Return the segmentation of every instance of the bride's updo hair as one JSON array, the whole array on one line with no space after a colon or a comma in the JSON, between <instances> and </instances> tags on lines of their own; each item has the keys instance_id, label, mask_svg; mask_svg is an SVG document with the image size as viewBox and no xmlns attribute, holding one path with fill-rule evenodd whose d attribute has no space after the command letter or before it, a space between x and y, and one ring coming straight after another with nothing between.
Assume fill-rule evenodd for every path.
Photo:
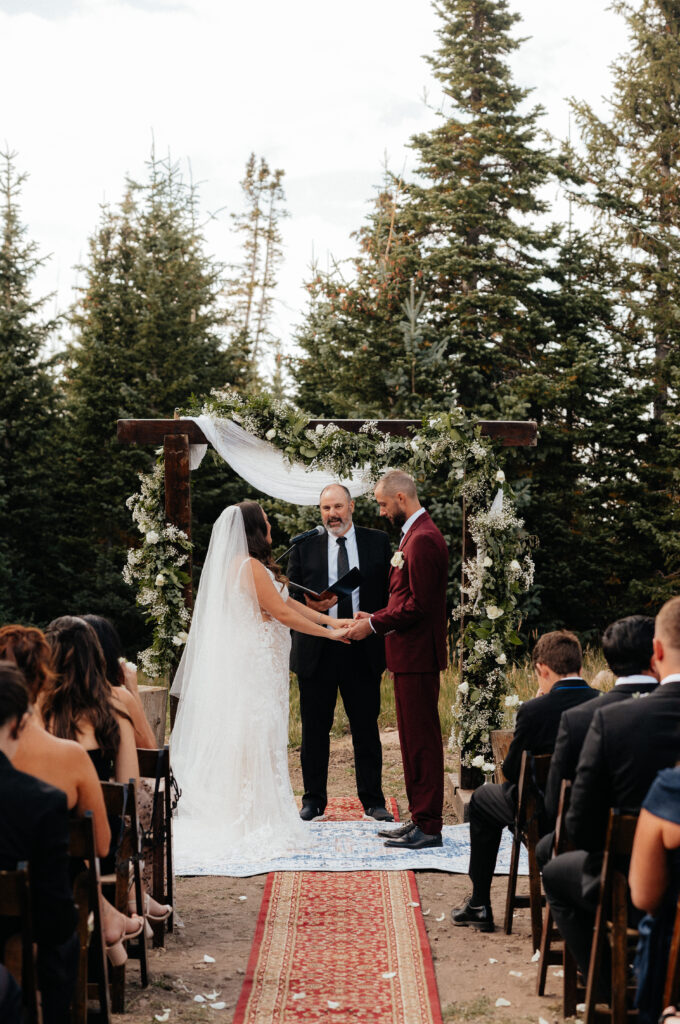
<instances>
[{"instance_id":1,"label":"bride's updo hair","mask_svg":"<svg viewBox=\"0 0 680 1024\"><path fill-rule=\"evenodd\" d=\"M262 507L255 501L245 500L236 505L241 511L244 523L249 555L259 561L272 571L277 581L286 582L286 578L283 573L280 566L273 560L271 544L267 539L267 525Z\"/></svg>"}]
</instances>

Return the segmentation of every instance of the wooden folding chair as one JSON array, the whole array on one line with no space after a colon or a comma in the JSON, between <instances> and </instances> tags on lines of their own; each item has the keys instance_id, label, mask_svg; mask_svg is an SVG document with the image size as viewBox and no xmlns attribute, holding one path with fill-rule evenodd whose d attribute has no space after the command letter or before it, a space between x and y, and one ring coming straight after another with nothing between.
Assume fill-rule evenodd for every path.
<instances>
[{"instance_id":1,"label":"wooden folding chair","mask_svg":"<svg viewBox=\"0 0 680 1024\"><path fill-rule=\"evenodd\" d=\"M42 1009L37 974L37 949L33 936L29 867L26 861L18 863L16 871L0 871L0 942L2 947L0 959L21 987L25 1018L28 1024L42 1024ZM3 942L1 936L6 936Z\"/></svg>"},{"instance_id":2,"label":"wooden folding chair","mask_svg":"<svg viewBox=\"0 0 680 1024\"><path fill-rule=\"evenodd\" d=\"M92 812L87 811L82 818L71 818L69 825L70 831L69 854L72 859L83 863L73 882L74 899L78 914L79 958L78 977L72 1005L71 1024L87 1024L89 999L97 1000L98 1004L98 1024L109 1024L111 1017L111 1007L106 953L101 914L99 860L96 853Z\"/></svg>"},{"instance_id":3,"label":"wooden folding chair","mask_svg":"<svg viewBox=\"0 0 680 1024\"><path fill-rule=\"evenodd\" d=\"M132 871L136 905L141 916L142 910L142 896L139 836L136 801L136 787L134 778L127 785L103 781L102 786L108 818L120 821L120 829L115 852L115 868L113 874L101 876L102 887L113 889L112 904L123 914L128 914L128 901L130 897L130 867ZM118 967L110 966L109 971L111 994L111 1006L114 1013L125 1013L125 964ZM140 961L140 978L142 987L148 987L148 965L145 928L139 936L127 942L128 959Z\"/></svg>"},{"instance_id":4,"label":"wooden folding chair","mask_svg":"<svg viewBox=\"0 0 680 1024\"><path fill-rule=\"evenodd\" d=\"M563 1016L568 1017L575 1016L577 1004L583 1001L585 994L585 985L579 985L577 965L554 924L549 903L546 901L544 912L537 983L537 995L544 996L548 966L563 965ZM553 849L553 856L566 852L572 848L567 835L565 822L569 804L572 782L564 779L561 786ZM559 949L551 948L554 942L561 944Z\"/></svg>"},{"instance_id":5,"label":"wooden folding chair","mask_svg":"<svg viewBox=\"0 0 680 1024\"><path fill-rule=\"evenodd\" d=\"M532 949L539 949L542 929L542 895L540 873L536 859L535 847L540 837L539 816L542 805L542 792L545 787L551 759L551 754L533 756L527 751L523 751L518 786L517 808L513 828L513 840L505 910L504 931L508 936L512 931L514 909L521 907L529 907L531 916ZM527 846L529 865L529 896L518 896L516 891L520 850L522 842Z\"/></svg>"},{"instance_id":6,"label":"wooden folding chair","mask_svg":"<svg viewBox=\"0 0 680 1024\"><path fill-rule=\"evenodd\" d=\"M152 895L160 904L174 906L173 850L172 845L172 796L173 790L170 763L169 746L158 749L137 749L140 778L154 780L154 789L151 828L143 835L142 854L143 860L151 859L153 884ZM153 947L163 947L165 931L173 932L173 914L164 922L150 922L154 933Z\"/></svg>"},{"instance_id":7,"label":"wooden folding chair","mask_svg":"<svg viewBox=\"0 0 680 1024\"><path fill-rule=\"evenodd\" d=\"M635 989L631 968L638 937L637 930L629 927L628 918L629 903L628 872L638 814L624 813L615 809L610 812L607 840L605 849L586 990L584 1023L592 1024L605 1019L612 1024L627 1024L637 1019L638 1012L632 1007ZM596 1003L596 991L603 968L603 954L606 943L611 949L611 1002L608 1006Z\"/></svg>"}]
</instances>

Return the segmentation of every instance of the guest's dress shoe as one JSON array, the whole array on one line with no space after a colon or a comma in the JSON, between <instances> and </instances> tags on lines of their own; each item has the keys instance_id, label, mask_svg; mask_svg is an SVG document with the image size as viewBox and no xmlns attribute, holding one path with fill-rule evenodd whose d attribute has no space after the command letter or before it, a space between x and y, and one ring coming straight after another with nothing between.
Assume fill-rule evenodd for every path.
<instances>
[{"instance_id":1,"label":"guest's dress shoe","mask_svg":"<svg viewBox=\"0 0 680 1024\"><path fill-rule=\"evenodd\" d=\"M323 808L309 804L303 804L303 805L299 813L300 818L304 821L321 821L327 819Z\"/></svg>"},{"instance_id":2,"label":"guest's dress shoe","mask_svg":"<svg viewBox=\"0 0 680 1024\"><path fill-rule=\"evenodd\" d=\"M495 928L491 906L487 905L476 907L471 906L471 902L469 898L461 907L455 908L451 911L451 918L455 926L471 926L477 929L481 932L493 932Z\"/></svg>"},{"instance_id":3,"label":"guest's dress shoe","mask_svg":"<svg viewBox=\"0 0 680 1024\"><path fill-rule=\"evenodd\" d=\"M409 821L396 828L388 830L379 830L377 833L378 836L390 839L399 838L406 835L417 827L413 821Z\"/></svg>"},{"instance_id":4,"label":"guest's dress shoe","mask_svg":"<svg viewBox=\"0 0 680 1024\"><path fill-rule=\"evenodd\" d=\"M392 847L412 850L436 847L442 847L443 843L441 833L433 835L429 835L425 833L416 825L400 838L392 839L388 840L384 845L386 847Z\"/></svg>"},{"instance_id":5,"label":"guest's dress shoe","mask_svg":"<svg viewBox=\"0 0 680 1024\"><path fill-rule=\"evenodd\" d=\"M389 813L385 807L381 806L382 807L370 807L365 809L363 816L364 820L375 820L381 822L390 822L394 821L393 815Z\"/></svg>"}]
</instances>

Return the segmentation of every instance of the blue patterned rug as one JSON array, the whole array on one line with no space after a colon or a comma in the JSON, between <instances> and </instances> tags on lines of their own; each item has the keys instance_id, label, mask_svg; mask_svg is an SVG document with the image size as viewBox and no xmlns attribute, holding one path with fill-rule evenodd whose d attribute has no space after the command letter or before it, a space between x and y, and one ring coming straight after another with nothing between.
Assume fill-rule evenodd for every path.
<instances>
[{"instance_id":1,"label":"blue patterned rug","mask_svg":"<svg viewBox=\"0 0 680 1024\"><path fill-rule=\"evenodd\" d=\"M444 872L466 874L468 869L470 844L468 824L443 827L443 847L418 851L405 851L385 847L382 840L376 834L379 829L389 827L375 822L354 821L350 822L329 822L310 823L310 846L295 854L284 857L268 857L264 850L261 859L255 862L235 862L229 859L228 850L221 861L207 864L202 860L200 850L187 850L178 845L175 851L175 874L182 876L199 875L245 877L276 871L332 871L345 872L375 870L439 870ZM508 875L512 840L509 830L504 830L496 868L496 875ZM528 875L526 848L522 847L519 865L519 874Z\"/></svg>"}]
</instances>

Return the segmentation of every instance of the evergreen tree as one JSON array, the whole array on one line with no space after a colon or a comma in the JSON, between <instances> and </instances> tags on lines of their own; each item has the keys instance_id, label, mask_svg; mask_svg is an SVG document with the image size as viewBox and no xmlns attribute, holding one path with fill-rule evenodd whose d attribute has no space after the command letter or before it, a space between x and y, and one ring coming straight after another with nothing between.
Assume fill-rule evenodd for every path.
<instances>
[{"instance_id":1,"label":"evergreen tree","mask_svg":"<svg viewBox=\"0 0 680 1024\"><path fill-rule=\"evenodd\" d=\"M31 292L35 274L44 263L36 243L29 240L20 216L19 199L26 176L15 171L15 153L6 150L0 154L0 584L0 620L40 621L50 617L55 608L50 598L56 591L60 570L57 546L58 522L54 506L58 494L59 428L59 398L51 363L44 349L57 326L57 321L45 316L44 308L48 298L34 299Z\"/></svg>"},{"instance_id":2,"label":"evergreen tree","mask_svg":"<svg viewBox=\"0 0 680 1024\"><path fill-rule=\"evenodd\" d=\"M245 205L244 211L232 215L235 232L242 237L242 261L231 268L235 275L228 281L227 291L230 313L232 344L249 354L251 364L259 369L263 357L273 354L275 366L274 377L280 370L280 360L275 359L281 343L271 333L271 322L278 270L283 259L280 220L288 215L284 207L285 195L282 184L284 173L281 169L271 170L264 157L257 161L255 154L251 152L241 184Z\"/></svg>"},{"instance_id":3,"label":"evergreen tree","mask_svg":"<svg viewBox=\"0 0 680 1024\"><path fill-rule=\"evenodd\" d=\"M642 497L636 504L636 550L644 556L640 574L632 576L634 594L655 604L676 590L680 566L680 544L677 539L680 496L677 461L680 426L677 410L680 387L680 158L680 8L670 0L642 0L638 7L618 0L612 5L628 22L630 50L615 63L610 119L602 120L583 102L574 105L586 152L577 167L583 184L580 199L598 214L611 252L617 255L616 286L617 299L616 326L632 355L627 388L635 390L646 407L638 426L632 471Z\"/></svg>"},{"instance_id":4,"label":"evergreen tree","mask_svg":"<svg viewBox=\"0 0 680 1024\"><path fill-rule=\"evenodd\" d=\"M74 568L70 596L73 608L96 610L113 615L129 637L139 631L139 619L132 610L131 594L120 578L125 548L134 537L124 499L136 488L136 473L150 465L151 452L117 444L116 419L169 417L194 394L201 395L232 380L232 362L222 343L225 317L220 304L221 268L206 254L197 221L197 195L194 188L185 184L176 165L152 158L146 183L129 182L119 210L103 209L99 227L92 238L82 294L73 315L75 341L71 347L67 384L71 422L70 438L76 470L70 482L70 562Z\"/></svg>"}]
</instances>

